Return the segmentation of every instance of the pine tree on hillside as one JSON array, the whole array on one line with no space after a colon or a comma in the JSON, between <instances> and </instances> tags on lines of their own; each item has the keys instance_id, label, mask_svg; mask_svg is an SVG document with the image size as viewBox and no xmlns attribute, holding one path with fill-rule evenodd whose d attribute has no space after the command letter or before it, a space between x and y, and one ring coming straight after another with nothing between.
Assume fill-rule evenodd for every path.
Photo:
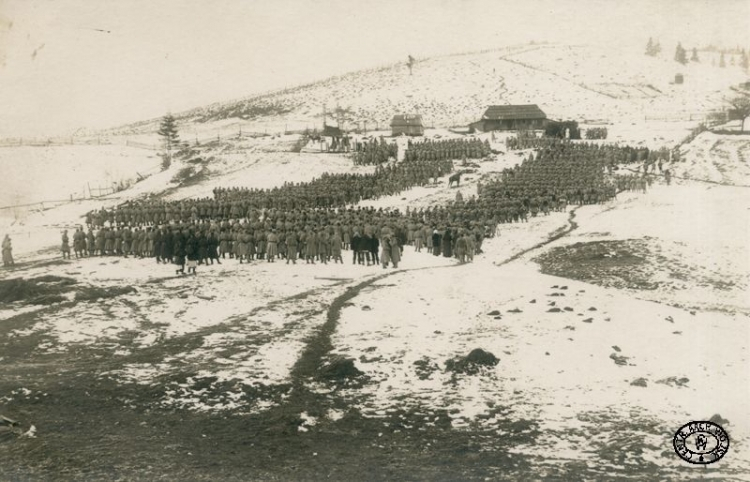
<instances>
[{"instance_id":1,"label":"pine tree on hillside","mask_svg":"<svg viewBox=\"0 0 750 482\"><path fill-rule=\"evenodd\" d=\"M719 65L720 68L724 68L726 67L725 56L724 52L722 50L720 58Z\"/></svg>"},{"instance_id":2,"label":"pine tree on hillside","mask_svg":"<svg viewBox=\"0 0 750 482\"><path fill-rule=\"evenodd\" d=\"M730 61L730 65L733 66L737 65L736 64L735 58L736 57L732 56Z\"/></svg>"},{"instance_id":3,"label":"pine tree on hillside","mask_svg":"<svg viewBox=\"0 0 750 482\"><path fill-rule=\"evenodd\" d=\"M746 51L744 49L741 54L741 67L746 70L750 67L750 59Z\"/></svg>"},{"instance_id":4,"label":"pine tree on hillside","mask_svg":"<svg viewBox=\"0 0 750 482\"><path fill-rule=\"evenodd\" d=\"M162 138L164 145L165 153L164 151L162 165L163 169L167 169L171 164L172 149L177 147L179 140L179 135L175 119L171 114L167 114L162 119L158 133Z\"/></svg>"},{"instance_id":5,"label":"pine tree on hillside","mask_svg":"<svg viewBox=\"0 0 750 482\"><path fill-rule=\"evenodd\" d=\"M694 47L692 50L691 61L694 62L700 62L697 51L697 48Z\"/></svg>"},{"instance_id":6,"label":"pine tree on hillside","mask_svg":"<svg viewBox=\"0 0 750 482\"><path fill-rule=\"evenodd\" d=\"M687 62L687 56L686 51L682 46L679 42L676 48L674 60L682 64L686 64Z\"/></svg>"}]
</instances>

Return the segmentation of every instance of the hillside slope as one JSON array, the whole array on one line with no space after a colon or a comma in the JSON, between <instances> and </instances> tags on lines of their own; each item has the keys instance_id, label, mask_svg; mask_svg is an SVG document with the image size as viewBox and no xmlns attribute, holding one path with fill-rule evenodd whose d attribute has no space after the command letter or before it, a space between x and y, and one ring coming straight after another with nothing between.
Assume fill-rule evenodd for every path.
<instances>
[{"instance_id":1,"label":"hillside slope","mask_svg":"<svg viewBox=\"0 0 750 482\"><path fill-rule=\"evenodd\" d=\"M402 63L348 74L282 91L199 108L177 115L183 130L196 135L214 137L242 131L277 132L323 126L323 105L327 108L328 124L335 124L337 113L346 128L362 127L386 129L393 114L403 112L419 112L428 126L443 127L466 124L479 118L488 104L537 103L551 118L619 122L649 119L672 120L697 120L711 110L723 107L723 99L731 94L730 87L744 80L745 76L739 67L716 68L707 57L703 63L677 64L665 54L658 58L647 57L641 52L614 52L600 47L561 45L524 45L482 52L431 58L417 62L412 76ZM154 119L109 130L110 135L146 135L155 133L159 120ZM677 86L673 82L677 72L685 75L685 83Z\"/></svg>"}]
</instances>

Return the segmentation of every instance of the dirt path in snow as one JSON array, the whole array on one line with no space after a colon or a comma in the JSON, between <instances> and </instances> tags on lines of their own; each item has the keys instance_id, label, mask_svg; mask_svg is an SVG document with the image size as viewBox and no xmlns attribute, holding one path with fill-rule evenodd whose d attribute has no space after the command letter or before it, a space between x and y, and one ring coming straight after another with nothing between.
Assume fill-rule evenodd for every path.
<instances>
[{"instance_id":1,"label":"dirt path in snow","mask_svg":"<svg viewBox=\"0 0 750 482\"><path fill-rule=\"evenodd\" d=\"M574 230L578 228L578 225L575 221L575 215L577 210L584 206L579 206L569 211L568 226L560 229L554 233L547 239L521 251L513 255L505 260L494 264L499 267L505 265L514 261L528 253L543 247L568 235Z\"/></svg>"}]
</instances>

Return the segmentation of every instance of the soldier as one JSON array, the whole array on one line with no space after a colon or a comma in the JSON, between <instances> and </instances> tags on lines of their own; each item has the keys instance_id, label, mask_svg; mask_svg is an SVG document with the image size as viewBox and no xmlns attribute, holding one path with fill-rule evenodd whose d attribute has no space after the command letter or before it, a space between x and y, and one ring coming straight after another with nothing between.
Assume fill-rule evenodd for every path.
<instances>
[{"instance_id":1,"label":"soldier","mask_svg":"<svg viewBox=\"0 0 750 482\"><path fill-rule=\"evenodd\" d=\"M104 239L104 254L108 255L113 254L114 240L114 233L112 228L105 228Z\"/></svg>"},{"instance_id":2,"label":"soldier","mask_svg":"<svg viewBox=\"0 0 750 482\"><path fill-rule=\"evenodd\" d=\"M185 274L185 265L186 247L185 243L186 239L182 233L178 231L174 237L174 255L175 263L180 267L176 270L176 274Z\"/></svg>"},{"instance_id":3,"label":"soldier","mask_svg":"<svg viewBox=\"0 0 750 482\"><path fill-rule=\"evenodd\" d=\"M329 255L328 253L329 249L329 240L328 233L322 228L318 234L318 255L319 259L323 264L327 264Z\"/></svg>"},{"instance_id":4,"label":"soldier","mask_svg":"<svg viewBox=\"0 0 750 482\"><path fill-rule=\"evenodd\" d=\"M317 256L318 242L317 236L309 226L305 235L306 256L306 260L307 264L315 264L315 257Z\"/></svg>"},{"instance_id":5,"label":"soldier","mask_svg":"<svg viewBox=\"0 0 750 482\"><path fill-rule=\"evenodd\" d=\"M14 261L12 255L12 243L10 237L6 234L3 240L2 245L2 251L3 267L10 267L14 266Z\"/></svg>"},{"instance_id":6,"label":"soldier","mask_svg":"<svg viewBox=\"0 0 750 482\"><path fill-rule=\"evenodd\" d=\"M401 258L403 251L403 245L401 239L397 236L393 238L391 245L391 260L393 264L396 269L398 268L398 264L401 260Z\"/></svg>"},{"instance_id":7,"label":"soldier","mask_svg":"<svg viewBox=\"0 0 750 482\"><path fill-rule=\"evenodd\" d=\"M330 250L331 256L334 262L334 263L339 262L343 265L342 252L342 240L340 235L334 234L330 239L329 244L330 242Z\"/></svg>"},{"instance_id":8,"label":"soldier","mask_svg":"<svg viewBox=\"0 0 750 482\"><path fill-rule=\"evenodd\" d=\"M297 235L293 230L289 230L286 235L287 255L287 259L286 264L289 264L290 259L296 266L296 262L298 250L298 242Z\"/></svg>"},{"instance_id":9,"label":"soldier","mask_svg":"<svg viewBox=\"0 0 750 482\"><path fill-rule=\"evenodd\" d=\"M225 258L227 253L230 253L231 257L230 244L231 236L229 232L228 232L226 228L222 227L220 231L219 238L220 243L219 247L219 251L222 258Z\"/></svg>"},{"instance_id":10,"label":"soldier","mask_svg":"<svg viewBox=\"0 0 750 482\"><path fill-rule=\"evenodd\" d=\"M162 244L161 258L164 263L172 263L173 259L174 249L174 235L169 227L165 227L163 231Z\"/></svg>"},{"instance_id":11,"label":"soldier","mask_svg":"<svg viewBox=\"0 0 750 482\"><path fill-rule=\"evenodd\" d=\"M95 244L95 237L92 226L91 228L90 226L86 238L86 251L87 256L92 256L95 252L96 249Z\"/></svg>"},{"instance_id":12,"label":"soldier","mask_svg":"<svg viewBox=\"0 0 750 482\"><path fill-rule=\"evenodd\" d=\"M208 264L208 239L203 231L199 231L197 238L197 251L198 253L197 258L198 264Z\"/></svg>"},{"instance_id":13,"label":"soldier","mask_svg":"<svg viewBox=\"0 0 750 482\"><path fill-rule=\"evenodd\" d=\"M415 252L421 252L422 248L424 244L424 233L423 229L420 224L413 233L415 246Z\"/></svg>"},{"instance_id":14,"label":"soldier","mask_svg":"<svg viewBox=\"0 0 750 482\"><path fill-rule=\"evenodd\" d=\"M441 251L441 247L442 237L440 234L437 229L434 229L432 236L431 236L433 248L433 255L435 256L439 256Z\"/></svg>"},{"instance_id":15,"label":"soldier","mask_svg":"<svg viewBox=\"0 0 750 482\"><path fill-rule=\"evenodd\" d=\"M105 237L105 232L107 228L100 228L97 233L96 240L96 251L100 257L101 256L104 255Z\"/></svg>"},{"instance_id":16,"label":"soldier","mask_svg":"<svg viewBox=\"0 0 750 482\"><path fill-rule=\"evenodd\" d=\"M214 264L214 260L219 264L221 264L219 257L218 248L220 242L214 230L210 230L207 241L208 257L211 261L212 266Z\"/></svg>"},{"instance_id":17,"label":"soldier","mask_svg":"<svg viewBox=\"0 0 750 482\"><path fill-rule=\"evenodd\" d=\"M383 240L382 245L382 250L380 258L382 262L383 269L386 269L391 261L391 240L390 236L386 236Z\"/></svg>"},{"instance_id":18,"label":"soldier","mask_svg":"<svg viewBox=\"0 0 750 482\"><path fill-rule=\"evenodd\" d=\"M158 226L154 228L153 245L153 251L152 256L156 258L158 264L162 262L162 256L163 230Z\"/></svg>"},{"instance_id":19,"label":"soldier","mask_svg":"<svg viewBox=\"0 0 750 482\"><path fill-rule=\"evenodd\" d=\"M126 259L130 253L131 255L133 236L133 234L128 226L123 229L122 236L122 249Z\"/></svg>"},{"instance_id":20,"label":"soldier","mask_svg":"<svg viewBox=\"0 0 750 482\"><path fill-rule=\"evenodd\" d=\"M351 238L350 243L351 248L353 255L353 264L363 264L363 259L361 247L363 240L359 233L358 229L354 229L354 232Z\"/></svg>"},{"instance_id":21,"label":"soldier","mask_svg":"<svg viewBox=\"0 0 750 482\"><path fill-rule=\"evenodd\" d=\"M64 230L62 234L62 244L61 248L63 257L63 259L70 259L70 251L69 240L67 232L67 230Z\"/></svg>"},{"instance_id":22,"label":"soldier","mask_svg":"<svg viewBox=\"0 0 750 482\"><path fill-rule=\"evenodd\" d=\"M278 237L276 234L275 229L271 229L271 233L268 234L267 239L267 244L266 248L267 252L267 262L274 262L278 254Z\"/></svg>"},{"instance_id":23,"label":"soldier","mask_svg":"<svg viewBox=\"0 0 750 482\"><path fill-rule=\"evenodd\" d=\"M83 253L85 249L85 236L81 228L77 228L74 234L73 239L74 247L74 252L77 259L83 257Z\"/></svg>"},{"instance_id":24,"label":"soldier","mask_svg":"<svg viewBox=\"0 0 750 482\"><path fill-rule=\"evenodd\" d=\"M367 245L369 245L369 251L372 258L372 262L373 266L377 266L380 262L378 252L380 245L379 239L374 235L370 236L368 240L368 235L365 235L365 240ZM368 259L368 266L369 264L369 257Z\"/></svg>"},{"instance_id":25,"label":"soldier","mask_svg":"<svg viewBox=\"0 0 750 482\"><path fill-rule=\"evenodd\" d=\"M467 245L465 236L461 233L459 233L456 243L456 253L455 253L459 260L459 263L462 264L466 263L466 259Z\"/></svg>"},{"instance_id":26,"label":"soldier","mask_svg":"<svg viewBox=\"0 0 750 482\"><path fill-rule=\"evenodd\" d=\"M188 274L192 273L193 275L197 275L196 269L199 256L199 252L198 239L196 238L191 230L188 235L187 240L185 244L185 252L187 259Z\"/></svg>"}]
</instances>

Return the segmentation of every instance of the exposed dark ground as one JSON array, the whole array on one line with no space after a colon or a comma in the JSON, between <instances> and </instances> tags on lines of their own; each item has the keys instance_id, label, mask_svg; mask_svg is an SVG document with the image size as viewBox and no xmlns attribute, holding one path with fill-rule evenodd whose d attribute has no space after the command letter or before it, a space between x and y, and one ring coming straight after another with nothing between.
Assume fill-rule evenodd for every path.
<instances>
[{"instance_id":1,"label":"exposed dark ground","mask_svg":"<svg viewBox=\"0 0 750 482\"><path fill-rule=\"evenodd\" d=\"M614 422L599 414L583 414L581 434L543 434L534 420L507 419L489 431L476 424L464 429L453 429L448 412L417 408L392 412L380 418L366 418L336 395L336 387L368 382L357 378L326 379L331 392L322 394L309 388L311 382L320 381L341 307L380 276L348 289L329 307L325 323L317 331L293 369L290 384L243 388L244 396L274 400L278 404L263 413L207 413L178 409L165 409L157 403L170 383L192 381L194 386L217 394L229 388L211 378L198 378L187 366L182 374L164 376L158 384L149 386L125 383L99 375L128 363L151 361L155 349L177 352L196 347L196 337L184 337L114 360L108 348L92 346L73 347L64 353L44 354L35 349L38 344L51 340L42 332L23 337L8 337L11 331L33 324L35 314L21 314L0 324L0 414L19 421L21 431L36 426L36 439L7 434L0 439L0 480L511 480L682 479L693 474L688 466L675 474L639 457L643 449L635 433L669 436L658 423L636 419ZM593 467L582 461L558 459L557 455L535 456L513 453L520 446L545 446L545 438L569 435L586 437L593 430L629 433L627 441L598 442L585 450L596 450L603 465ZM302 433L302 412L320 420ZM346 414L335 422L323 416L331 408ZM62 309L58 304L44 309ZM501 412L509 407L494 407Z\"/></svg>"}]
</instances>

